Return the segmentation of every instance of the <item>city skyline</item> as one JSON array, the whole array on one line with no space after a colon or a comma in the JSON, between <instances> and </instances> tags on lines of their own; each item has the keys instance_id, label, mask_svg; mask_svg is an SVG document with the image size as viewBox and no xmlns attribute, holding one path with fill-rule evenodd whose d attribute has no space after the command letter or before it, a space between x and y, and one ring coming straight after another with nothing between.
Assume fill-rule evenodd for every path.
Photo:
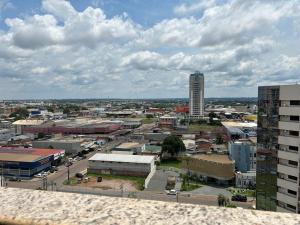
<instances>
[{"instance_id":1,"label":"city skyline","mask_svg":"<svg viewBox=\"0 0 300 225\"><path fill-rule=\"evenodd\" d=\"M277 84L294 84L299 82L300 56L299 48L294 48L298 43L300 32L299 24L300 18L298 1L220 1L216 0L204 1L165 1L157 8L158 1L61 1L57 0L27 1L1 0L0 5L0 93L1 99L41 99L98 98L184 98L188 97L188 75L198 70L206 75L206 97L257 97L257 86Z\"/></svg>"}]
</instances>

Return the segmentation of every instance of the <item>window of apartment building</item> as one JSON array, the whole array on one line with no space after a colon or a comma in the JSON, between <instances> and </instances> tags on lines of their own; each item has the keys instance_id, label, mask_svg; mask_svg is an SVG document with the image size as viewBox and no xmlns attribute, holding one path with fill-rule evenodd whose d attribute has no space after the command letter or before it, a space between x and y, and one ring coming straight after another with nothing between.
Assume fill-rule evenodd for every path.
<instances>
[{"instance_id":1,"label":"window of apartment building","mask_svg":"<svg viewBox=\"0 0 300 225\"><path fill-rule=\"evenodd\" d=\"M292 205L288 204L286 204L288 208L290 208L296 210L296 207Z\"/></svg>"},{"instance_id":2,"label":"window of apartment building","mask_svg":"<svg viewBox=\"0 0 300 225\"><path fill-rule=\"evenodd\" d=\"M291 100L290 103L291 106L300 106L300 101L298 100Z\"/></svg>"},{"instance_id":3,"label":"window of apartment building","mask_svg":"<svg viewBox=\"0 0 300 225\"><path fill-rule=\"evenodd\" d=\"M297 192L292 190L288 189L287 193L288 191L288 193L293 195L297 195Z\"/></svg>"},{"instance_id":4,"label":"window of apartment building","mask_svg":"<svg viewBox=\"0 0 300 225\"><path fill-rule=\"evenodd\" d=\"M290 116L290 121L299 121L299 116Z\"/></svg>"},{"instance_id":5,"label":"window of apartment building","mask_svg":"<svg viewBox=\"0 0 300 225\"><path fill-rule=\"evenodd\" d=\"M289 146L289 150L296 151L298 151L298 147L296 146Z\"/></svg>"},{"instance_id":6,"label":"window of apartment building","mask_svg":"<svg viewBox=\"0 0 300 225\"><path fill-rule=\"evenodd\" d=\"M294 136L299 136L299 131L289 131L289 135Z\"/></svg>"},{"instance_id":7,"label":"window of apartment building","mask_svg":"<svg viewBox=\"0 0 300 225\"><path fill-rule=\"evenodd\" d=\"M298 166L298 162L290 160L288 160L288 163L291 165Z\"/></svg>"},{"instance_id":8,"label":"window of apartment building","mask_svg":"<svg viewBox=\"0 0 300 225\"><path fill-rule=\"evenodd\" d=\"M290 175L288 175L288 179L290 179L296 181L297 181L297 177Z\"/></svg>"}]
</instances>

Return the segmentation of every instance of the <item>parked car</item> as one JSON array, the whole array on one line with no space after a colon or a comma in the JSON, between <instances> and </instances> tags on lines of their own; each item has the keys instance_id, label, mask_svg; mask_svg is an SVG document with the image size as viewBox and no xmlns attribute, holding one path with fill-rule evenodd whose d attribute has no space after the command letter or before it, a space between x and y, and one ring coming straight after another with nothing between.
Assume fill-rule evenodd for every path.
<instances>
[{"instance_id":1,"label":"parked car","mask_svg":"<svg viewBox=\"0 0 300 225\"><path fill-rule=\"evenodd\" d=\"M8 181L20 181L22 180L16 177L12 177L8 179L10 180Z\"/></svg>"},{"instance_id":2,"label":"parked car","mask_svg":"<svg viewBox=\"0 0 300 225\"><path fill-rule=\"evenodd\" d=\"M58 167L54 166L51 167L51 169L55 170L53 171L58 171Z\"/></svg>"},{"instance_id":3,"label":"parked car","mask_svg":"<svg viewBox=\"0 0 300 225\"><path fill-rule=\"evenodd\" d=\"M39 178L43 177L42 173L39 173L35 175L33 176Z\"/></svg>"},{"instance_id":4,"label":"parked car","mask_svg":"<svg viewBox=\"0 0 300 225\"><path fill-rule=\"evenodd\" d=\"M167 195L177 195L178 193L178 191L174 189L170 189L172 190L166 190Z\"/></svg>"},{"instance_id":5,"label":"parked car","mask_svg":"<svg viewBox=\"0 0 300 225\"><path fill-rule=\"evenodd\" d=\"M76 172L75 177L79 178L83 178L85 176L81 173L77 173Z\"/></svg>"},{"instance_id":6,"label":"parked car","mask_svg":"<svg viewBox=\"0 0 300 225\"><path fill-rule=\"evenodd\" d=\"M46 176L50 174L50 172L49 171L45 171L41 173L43 175L41 176Z\"/></svg>"},{"instance_id":7,"label":"parked car","mask_svg":"<svg viewBox=\"0 0 300 225\"><path fill-rule=\"evenodd\" d=\"M236 194L238 195L233 195L231 199L233 201L247 202L247 197L242 195Z\"/></svg>"}]
</instances>

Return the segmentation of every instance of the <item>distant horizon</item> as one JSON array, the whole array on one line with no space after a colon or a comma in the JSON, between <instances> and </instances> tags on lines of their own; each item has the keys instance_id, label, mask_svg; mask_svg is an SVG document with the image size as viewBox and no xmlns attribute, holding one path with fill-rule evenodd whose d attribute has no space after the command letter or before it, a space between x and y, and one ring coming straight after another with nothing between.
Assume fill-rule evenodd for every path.
<instances>
[{"instance_id":1,"label":"distant horizon","mask_svg":"<svg viewBox=\"0 0 300 225\"><path fill-rule=\"evenodd\" d=\"M33 99L35 98L29 99L0 99L0 101L45 101L50 100L48 101L55 100L95 100L167 100L178 99L187 100L190 98L186 97L175 97L173 98L64 98L58 99L59 98L38 99L40 98ZM206 97L203 99L257 99L257 97Z\"/></svg>"}]
</instances>

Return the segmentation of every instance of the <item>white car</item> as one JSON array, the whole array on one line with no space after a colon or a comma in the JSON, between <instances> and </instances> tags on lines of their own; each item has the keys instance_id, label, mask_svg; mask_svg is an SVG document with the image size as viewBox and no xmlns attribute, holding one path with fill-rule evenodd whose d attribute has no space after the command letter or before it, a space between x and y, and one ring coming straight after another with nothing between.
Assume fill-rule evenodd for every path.
<instances>
[{"instance_id":1,"label":"white car","mask_svg":"<svg viewBox=\"0 0 300 225\"><path fill-rule=\"evenodd\" d=\"M178 191L174 189L170 189L172 190L166 190L166 193L169 195L177 195L178 193Z\"/></svg>"},{"instance_id":2,"label":"white car","mask_svg":"<svg viewBox=\"0 0 300 225\"><path fill-rule=\"evenodd\" d=\"M39 173L35 175L33 176L39 178L43 177L42 173Z\"/></svg>"}]
</instances>

